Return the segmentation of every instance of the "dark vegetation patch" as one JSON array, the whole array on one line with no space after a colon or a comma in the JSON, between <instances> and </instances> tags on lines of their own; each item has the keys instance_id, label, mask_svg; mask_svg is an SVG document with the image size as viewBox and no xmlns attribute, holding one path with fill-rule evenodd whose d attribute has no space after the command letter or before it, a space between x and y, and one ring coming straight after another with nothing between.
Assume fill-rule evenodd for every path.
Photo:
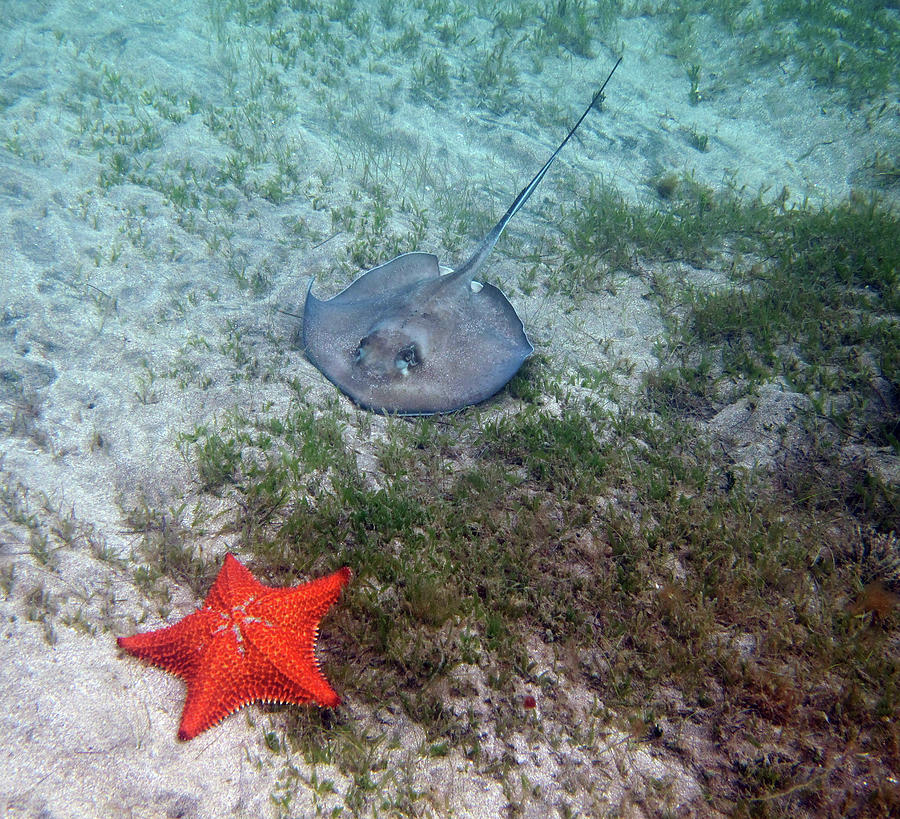
<instances>
[{"instance_id":1,"label":"dark vegetation patch","mask_svg":"<svg viewBox=\"0 0 900 819\"><path fill-rule=\"evenodd\" d=\"M727 193L710 198L709 246L701 262L723 265L731 272L729 285L715 290L686 289L683 298L684 313L670 323L671 333L663 366L647 380L648 397L657 412L705 418L728 403L770 381L811 398L811 410L802 422L808 443L802 451L784 453L779 480L791 493L828 506L838 497L851 510L889 531L898 529L900 510L896 484L885 486L883 477L865 464L859 448L894 460L900 453L900 253L895 237L900 231L895 210L871 197L853 197L833 208L748 205L746 215L752 214L754 228L735 236L730 232L741 228L733 194Z\"/></svg>"},{"instance_id":2,"label":"dark vegetation patch","mask_svg":"<svg viewBox=\"0 0 900 819\"><path fill-rule=\"evenodd\" d=\"M728 272L726 285L714 289L685 286L676 292L657 290L670 333L662 367L648 380L648 393L653 409L706 418L717 408L775 378L788 389L811 396L817 415L837 432L840 444L852 440L900 451L900 246L896 240L900 232L896 211L877 197L856 195L833 207L787 206L787 192L768 202L761 196L748 200L736 190L715 191L684 177L668 191L659 209L628 205L615 190L597 186L562 222L569 225L557 250L561 262L551 286L580 295L605 285L608 270L639 271L646 262L678 262L699 268L713 267Z\"/></svg>"},{"instance_id":3,"label":"dark vegetation patch","mask_svg":"<svg viewBox=\"0 0 900 819\"><path fill-rule=\"evenodd\" d=\"M852 608L872 579L860 556L859 509L849 509L842 494L778 491L740 477L723 477L728 464L679 421L661 423L636 415L614 419L588 403L568 401L557 415L528 404L515 414L480 422L474 413L444 420L390 421L378 449L378 477L361 473L338 431L349 420L334 408L321 414L299 401L287 417L233 418L217 430L199 429L186 439L202 476L227 474L206 461L235 450L240 458L219 490L235 500L214 526L231 537L266 583L289 583L348 564L355 580L329 622L323 647L329 674L346 697L374 706L399 702L410 718L425 727L428 743L448 743L478 762L480 724L447 708L448 675L462 663L478 664L500 700L521 683L544 689L544 715L552 716L559 693L536 677L526 646L535 638L550 646L565 667L564 679L594 689L613 725L652 734L659 744L679 753L700 754L696 747L682 747L685 732L700 725L723 752L694 762L706 772L709 799L719 808L755 816L856 808L885 813L893 796L886 786L859 789L860 781L878 783L897 765L898 682L896 613ZM299 748L340 743L341 714L291 710L293 740Z\"/></svg>"}]
</instances>

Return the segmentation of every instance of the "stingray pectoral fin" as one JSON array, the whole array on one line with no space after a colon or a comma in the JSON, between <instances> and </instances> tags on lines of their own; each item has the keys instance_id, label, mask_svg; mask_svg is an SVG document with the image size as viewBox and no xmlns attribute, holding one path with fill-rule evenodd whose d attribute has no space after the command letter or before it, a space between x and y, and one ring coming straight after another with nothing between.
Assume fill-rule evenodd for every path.
<instances>
[{"instance_id":1,"label":"stingray pectoral fin","mask_svg":"<svg viewBox=\"0 0 900 819\"><path fill-rule=\"evenodd\" d=\"M385 293L404 291L420 283L441 277L437 255L421 252L413 252L398 256L387 262L364 272L342 291L327 301L337 304L381 299Z\"/></svg>"},{"instance_id":2,"label":"stingray pectoral fin","mask_svg":"<svg viewBox=\"0 0 900 819\"><path fill-rule=\"evenodd\" d=\"M456 374L456 394L465 399L464 406L486 400L501 390L515 374L524 362L533 352L533 347L527 337L522 321L502 291L490 284L483 284L481 290L469 299L470 311L462 323L459 335L460 347L455 354L457 365L451 368Z\"/></svg>"},{"instance_id":3,"label":"stingray pectoral fin","mask_svg":"<svg viewBox=\"0 0 900 819\"><path fill-rule=\"evenodd\" d=\"M503 337L510 347L524 355L522 361L533 353L534 349L526 335L522 321L512 305L500 289L490 283L480 283L479 288L470 300L474 315L479 316L479 324L491 327L494 334Z\"/></svg>"},{"instance_id":4,"label":"stingray pectoral fin","mask_svg":"<svg viewBox=\"0 0 900 819\"><path fill-rule=\"evenodd\" d=\"M352 330L352 324L359 311L351 305L334 304L334 299L322 300L315 297L311 291L314 281L310 280L303 316L302 341L304 351L308 359L334 383L340 387L338 380L349 367L353 357L354 343L358 343L359 338L353 339L352 333L366 332Z\"/></svg>"}]
</instances>

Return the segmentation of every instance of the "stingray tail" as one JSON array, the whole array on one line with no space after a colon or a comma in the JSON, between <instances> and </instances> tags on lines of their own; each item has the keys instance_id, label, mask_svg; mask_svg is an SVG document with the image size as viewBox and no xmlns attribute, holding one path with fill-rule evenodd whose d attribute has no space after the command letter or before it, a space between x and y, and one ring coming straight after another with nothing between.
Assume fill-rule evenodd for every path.
<instances>
[{"instance_id":1,"label":"stingray tail","mask_svg":"<svg viewBox=\"0 0 900 819\"><path fill-rule=\"evenodd\" d=\"M599 89L594 95L589 105L543 166L523 190L517 196L505 214L491 230L470 258L451 275L455 278L473 278L495 245L509 221L523 207L540 183L553 162L593 108L602 100L603 92L623 58L619 57Z\"/></svg>"}]
</instances>

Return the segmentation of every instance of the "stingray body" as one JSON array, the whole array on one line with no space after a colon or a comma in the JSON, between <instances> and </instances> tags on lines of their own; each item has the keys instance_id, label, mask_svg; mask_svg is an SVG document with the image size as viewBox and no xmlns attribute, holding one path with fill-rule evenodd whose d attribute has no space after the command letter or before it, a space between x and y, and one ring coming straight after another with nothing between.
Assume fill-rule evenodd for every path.
<instances>
[{"instance_id":1,"label":"stingray body","mask_svg":"<svg viewBox=\"0 0 900 819\"><path fill-rule=\"evenodd\" d=\"M474 279L508 223L530 197L557 156L598 101L619 63L619 59L583 114L538 173L524 189L466 262L449 274L441 275L437 257L428 253L407 253L362 274L344 290L326 301L314 297L310 280L303 317L303 344L307 357L327 378L363 408L397 415L425 415L450 412L484 401L502 389L533 351L520 318L500 289Z\"/></svg>"}]
</instances>

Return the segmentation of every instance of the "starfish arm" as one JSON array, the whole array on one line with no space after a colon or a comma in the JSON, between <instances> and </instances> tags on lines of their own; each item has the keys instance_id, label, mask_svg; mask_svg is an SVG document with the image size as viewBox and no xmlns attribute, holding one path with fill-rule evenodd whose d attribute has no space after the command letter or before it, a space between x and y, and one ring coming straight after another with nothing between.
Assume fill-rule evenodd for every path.
<instances>
[{"instance_id":1,"label":"starfish arm","mask_svg":"<svg viewBox=\"0 0 900 819\"><path fill-rule=\"evenodd\" d=\"M314 652L317 629L300 632L282 627L253 624L246 627L247 640L253 647L253 656L261 659L254 673L254 679L258 681L261 691L259 699L300 704L311 700L324 707L337 707L340 703L340 698L322 673Z\"/></svg>"},{"instance_id":2,"label":"starfish arm","mask_svg":"<svg viewBox=\"0 0 900 819\"><path fill-rule=\"evenodd\" d=\"M349 582L352 574L350 568L344 567L330 575L290 588L278 588L264 587L264 592L249 610L256 616L285 628L305 632L311 629L315 631L318 623L329 609L337 600L343 587Z\"/></svg>"},{"instance_id":3,"label":"starfish arm","mask_svg":"<svg viewBox=\"0 0 900 819\"><path fill-rule=\"evenodd\" d=\"M181 740L191 739L219 722L233 712L256 699L244 666L245 662L235 633L231 628L220 631L208 646L198 664L196 673L189 683L178 735Z\"/></svg>"},{"instance_id":4,"label":"starfish arm","mask_svg":"<svg viewBox=\"0 0 900 819\"><path fill-rule=\"evenodd\" d=\"M236 604L261 595L271 591L271 588L259 583L249 570L234 557L231 553L227 553L222 567L206 598L204 606L221 610L227 610Z\"/></svg>"},{"instance_id":5,"label":"starfish arm","mask_svg":"<svg viewBox=\"0 0 900 819\"><path fill-rule=\"evenodd\" d=\"M211 639L215 615L205 608L194 612L175 624L153 631L118 638L117 644L131 654L162 669L189 680L195 673L205 647Z\"/></svg>"},{"instance_id":6,"label":"starfish arm","mask_svg":"<svg viewBox=\"0 0 900 819\"><path fill-rule=\"evenodd\" d=\"M312 700L324 707L335 707L340 703L340 699L321 672L314 652L320 620L337 599L343 587L351 577L350 569L345 567L330 575L290 589L271 589L250 607L248 613L253 614L253 620L247 622L246 632L248 640L259 652L255 656L263 656L270 668L260 668L259 675L270 683L272 693L264 698L284 702L303 702ZM282 681L276 682L274 677L283 677ZM285 681L290 683L289 689L284 688Z\"/></svg>"}]
</instances>

